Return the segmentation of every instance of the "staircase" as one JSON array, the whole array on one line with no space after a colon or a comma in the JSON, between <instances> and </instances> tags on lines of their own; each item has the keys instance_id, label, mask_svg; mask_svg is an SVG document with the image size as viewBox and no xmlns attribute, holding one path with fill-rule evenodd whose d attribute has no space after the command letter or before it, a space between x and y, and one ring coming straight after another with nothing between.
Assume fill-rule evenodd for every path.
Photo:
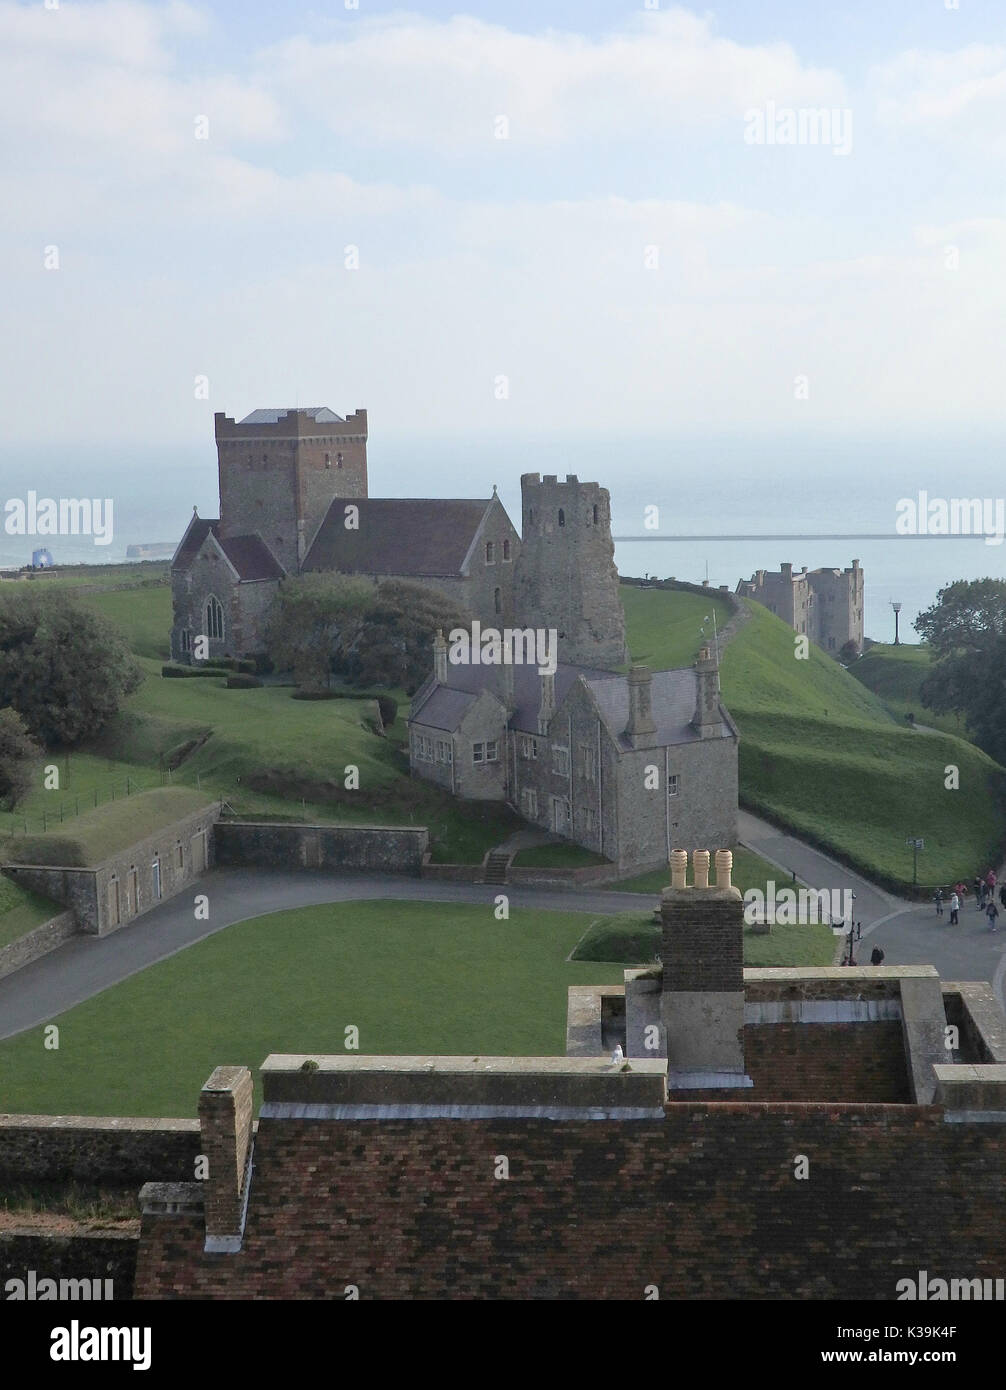
<instances>
[{"instance_id":1,"label":"staircase","mask_svg":"<svg viewBox=\"0 0 1006 1390\"><path fill-rule=\"evenodd\" d=\"M502 849L497 849L489 852L484 865L483 882L489 884L505 884L507 880L507 872L512 855L509 851Z\"/></svg>"}]
</instances>

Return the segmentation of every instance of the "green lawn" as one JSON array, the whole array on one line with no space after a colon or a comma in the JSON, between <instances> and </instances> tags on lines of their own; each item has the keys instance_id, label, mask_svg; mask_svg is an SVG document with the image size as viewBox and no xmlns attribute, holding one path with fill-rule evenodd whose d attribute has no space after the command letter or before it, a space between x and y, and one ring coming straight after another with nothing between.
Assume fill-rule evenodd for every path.
<instances>
[{"instance_id":1,"label":"green lawn","mask_svg":"<svg viewBox=\"0 0 1006 1390\"><path fill-rule=\"evenodd\" d=\"M622 584L619 591L625 613L628 639L632 660L655 669L673 669L693 664L704 641L704 633L713 634L711 615L715 614L716 625L721 628L730 620L731 612L728 602L713 591L708 596L682 591L652 588L648 589Z\"/></svg>"},{"instance_id":2,"label":"green lawn","mask_svg":"<svg viewBox=\"0 0 1006 1390\"><path fill-rule=\"evenodd\" d=\"M905 715L913 713L916 722L964 738L969 737L965 721L956 714L935 714L924 707L919 696L920 685L932 667L929 646L921 644L911 645L875 644L859 659L849 667L850 674L878 696L886 707L899 721L906 722Z\"/></svg>"},{"instance_id":3,"label":"green lawn","mask_svg":"<svg viewBox=\"0 0 1006 1390\"><path fill-rule=\"evenodd\" d=\"M557 842L555 843L529 847L519 851L514 858L513 865L518 867L580 868L596 866L611 863L605 857L572 843Z\"/></svg>"},{"instance_id":4,"label":"green lawn","mask_svg":"<svg viewBox=\"0 0 1006 1390\"><path fill-rule=\"evenodd\" d=\"M0 1043L4 1109L15 1113L195 1116L200 1088L216 1064L235 1063L257 1068L269 1052L342 1052L347 1024L360 1028L360 1052L379 1054L563 1055L565 1048L566 990L571 983L621 983L622 966L566 961L590 918L581 913L513 910L509 921L496 921L491 906L361 901L272 914L230 927L134 976L60 1016L59 1050L45 1050L41 1027Z\"/></svg>"}]
</instances>

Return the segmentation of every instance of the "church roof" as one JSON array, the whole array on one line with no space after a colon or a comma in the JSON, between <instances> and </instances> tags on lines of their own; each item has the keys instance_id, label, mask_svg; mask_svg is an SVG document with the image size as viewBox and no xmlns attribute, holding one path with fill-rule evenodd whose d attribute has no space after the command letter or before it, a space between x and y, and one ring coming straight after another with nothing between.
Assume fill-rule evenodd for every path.
<instances>
[{"instance_id":1,"label":"church roof","mask_svg":"<svg viewBox=\"0 0 1006 1390\"><path fill-rule=\"evenodd\" d=\"M257 533L223 539L217 536L217 540L228 559L237 571L241 581L267 580L284 578L286 572Z\"/></svg>"},{"instance_id":2,"label":"church roof","mask_svg":"<svg viewBox=\"0 0 1006 1390\"><path fill-rule=\"evenodd\" d=\"M423 577L457 577L492 499L430 499L340 498L333 501L303 563L303 570ZM359 529L346 529L346 505L359 507Z\"/></svg>"},{"instance_id":3,"label":"church roof","mask_svg":"<svg viewBox=\"0 0 1006 1390\"><path fill-rule=\"evenodd\" d=\"M172 561L172 569L188 569L208 536L211 532L241 581L251 581L283 578L286 572L257 533L222 539L219 534L220 520L194 517Z\"/></svg>"},{"instance_id":4,"label":"church roof","mask_svg":"<svg viewBox=\"0 0 1006 1390\"><path fill-rule=\"evenodd\" d=\"M287 408L261 408L253 411L238 423L251 425L274 424L284 417L297 411L307 415L319 423L327 423L342 422L343 418L339 416L326 407L289 407Z\"/></svg>"}]
</instances>

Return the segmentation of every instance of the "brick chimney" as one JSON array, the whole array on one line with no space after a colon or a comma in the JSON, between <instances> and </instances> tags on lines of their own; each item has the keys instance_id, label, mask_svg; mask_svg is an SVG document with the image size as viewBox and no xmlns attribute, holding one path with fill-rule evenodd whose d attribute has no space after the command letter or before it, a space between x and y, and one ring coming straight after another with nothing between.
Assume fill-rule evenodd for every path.
<instances>
[{"instance_id":1,"label":"brick chimney","mask_svg":"<svg viewBox=\"0 0 1006 1390\"><path fill-rule=\"evenodd\" d=\"M695 666L697 677L696 704L692 724L702 738L720 735L722 727L722 719L720 711L718 665L715 657L708 646L702 648Z\"/></svg>"},{"instance_id":2,"label":"brick chimney","mask_svg":"<svg viewBox=\"0 0 1006 1390\"><path fill-rule=\"evenodd\" d=\"M652 746L656 728L652 715L652 670L643 666L633 666L628 675L629 713L624 733L632 749Z\"/></svg>"},{"instance_id":3,"label":"brick chimney","mask_svg":"<svg viewBox=\"0 0 1006 1390\"><path fill-rule=\"evenodd\" d=\"M553 673L541 672L540 676L541 688L538 718L538 731L541 736L547 735L550 723L555 713L555 678Z\"/></svg>"},{"instance_id":4,"label":"brick chimney","mask_svg":"<svg viewBox=\"0 0 1006 1390\"><path fill-rule=\"evenodd\" d=\"M447 644L442 630L438 629L435 635L433 644L434 658L434 675L437 682L442 685L447 685Z\"/></svg>"},{"instance_id":5,"label":"brick chimney","mask_svg":"<svg viewBox=\"0 0 1006 1390\"><path fill-rule=\"evenodd\" d=\"M737 1073L736 1085L744 1084L743 897L731 883L732 852L716 852L716 885L709 885L709 851L698 850L693 853L693 885L686 885L687 853L678 849L671 854L672 883L661 896L663 978L660 1017L666 1034L669 1073Z\"/></svg>"},{"instance_id":6,"label":"brick chimney","mask_svg":"<svg viewBox=\"0 0 1006 1390\"><path fill-rule=\"evenodd\" d=\"M216 1068L202 1089L198 1106L202 1152L208 1160L209 1174L205 1184L206 1250L232 1253L240 1249L244 1222L252 1129L253 1085L250 1069L242 1066L221 1066Z\"/></svg>"}]
</instances>

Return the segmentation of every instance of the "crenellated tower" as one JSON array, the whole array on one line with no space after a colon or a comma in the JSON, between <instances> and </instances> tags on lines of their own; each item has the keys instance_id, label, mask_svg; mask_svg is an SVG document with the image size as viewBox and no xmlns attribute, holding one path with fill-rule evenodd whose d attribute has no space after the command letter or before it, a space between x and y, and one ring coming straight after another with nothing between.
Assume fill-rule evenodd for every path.
<instances>
[{"instance_id":1,"label":"crenellated tower","mask_svg":"<svg viewBox=\"0 0 1006 1390\"><path fill-rule=\"evenodd\" d=\"M527 626L557 629L560 661L608 669L627 662L625 630L611 531L609 491L592 482L583 483L573 474L560 481L556 475L522 474L522 545L514 576L514 608L516 620Z\"/></svg>"}]
</instances>

